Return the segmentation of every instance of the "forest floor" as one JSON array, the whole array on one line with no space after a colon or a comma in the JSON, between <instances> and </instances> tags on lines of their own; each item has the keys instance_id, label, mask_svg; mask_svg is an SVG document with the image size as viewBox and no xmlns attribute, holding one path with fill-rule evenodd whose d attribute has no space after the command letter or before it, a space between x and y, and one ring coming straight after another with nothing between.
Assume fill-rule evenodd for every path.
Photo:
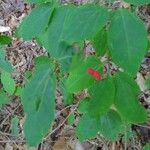
<instances>
[{"instance_id":1,"label":"forest floor","mask_svg":"<svg viewBox=\"0 0 150 150\"><path fill-rule=\"evenodd\" d=\"M35 148L28 148L25 142L23 134L23 125L25 118L20 100L18 97L11 97L11 102L0 110L0 150L52 150L50 149L57 150L124 150L124 145L128 146L128 150L142 150L143 145L148 142L150 142L150 122L144 125L140 125L134 126L132 128L135 135L127 141L121 140L116 142L112 142L108 141L101 137L81 143L75 138L74 131L74 125L70 126L66 123L69 110L74 108L74 105L66 107L62 104L62 97L58 90L56 97L57 101L57 110L56 119L53 128L47 136L39 146ZM26 3L22 0L0 0L0 26L4 26L6 30L3 34L6 34L12 37L12 43L6 47L7 58L11 63L15 70L13 76L15 80L17 85L23 85L25 82L25 72L34 69L34 64L33 59L41 55L47 55L46 51L38 46L34 41L23 42L15 37L15 31L17 27L25 16L29 13L32 8L33 7ZM150 113L150 91L145 89L143 83L147 75L150 74L150 52L145 57L141 66L137 79L142 91L143 91L140 97L141 101L145 107ZM138 13L140 17L144 21L147 28L148 32L150 32L150 5L137 8ZM19 119L19 136L16 138L11 135L11 119L16 115ZM72 2L78 4L86 3L89 0L77 0L71 1L67 0L63 0L62 3L68 3ZM113 5L113 7L124 7L125 4L123 4L119 1L116 1ZM86 48L89 49L92 48L87 44Z\"/></svg>"}]
</instances>

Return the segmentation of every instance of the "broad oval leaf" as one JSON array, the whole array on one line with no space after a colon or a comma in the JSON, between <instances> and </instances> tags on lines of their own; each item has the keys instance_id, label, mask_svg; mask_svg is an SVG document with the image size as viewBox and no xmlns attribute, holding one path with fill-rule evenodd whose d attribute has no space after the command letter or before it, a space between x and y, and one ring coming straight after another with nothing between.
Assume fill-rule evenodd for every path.
<instances>
[{"instance_id":1,"label":"broad oval leaf","mask_svg":"<svg viewBox=\"0 0 150 150\"><path fill-rule=\"evenodd\" d=\"M44 34L40 35L38 38L39 41L42 45L43 46L49 51L52 56L59 58L58 56L62 56L60 55L61 53L61 42L63 42L62 38L62 34L65 26L66 26L66 18L70 11L71 13L75 8L74 6L66 5L68 6L64 6L56 8L54 10L53 16L51 21L47 29Z\"/></svg>"},{"instance_id":2,"label":"broad oval leaf","mask_svg":"<svg viewBox=\"0 0 150 150\"><path fill-rule=\"evenodd\" d=\"M107 34L107 31L104 29L101 30L96 34L92 40L92 44L95 50L98 55L103 56L108 50Z\"/></svg>"},{"instance_id":3,"label":"broad oval leaf","mask_svg":"<svg viewBox=\"0 0 150 150\"><path fill-rule=\"evenodd\" d=\"M40 143L43 137L45 136L49 129L51 124L54 119L55 103L55 79L53 75L51 60L44 56L37 59L36 64L36 70L32 78L28 84L25 87L22 93L22 102L26 116L26 118L24 126L25 137L29 146L35 146Z\"/></svg>"},{"instance_id":4,"label":"broad oval leaf","mask_svg":"<svg viewBox=\"0 0 150 150\"><path fill-rule=\"evenodd\" d=\"M4 90L10 94L13 95L14 91L15 93L16 86L15 82L10 73L6 72L7 71L2 71L1 74L1 81L3 85Z\"/></svg>"},{"instance_id":5,"label":"broad oval leaf","mask_svg":"<svg viewBox=\"0 0 150 150\"><path fill-rule=\"evenodd\" d=\"M99 116L105 113L109 110L111 106L114 102L115 91L115 87L113 81L111 77L107 77L107 78L101 81L96 82L94 85L89 88L90 97L91 99L89 103L89 107L88 111L90 115L95 116Z\"/></svg>"},{"instance_id":6,"label":"broad oval leaf","mask_svg":"<svg viewBox=\"0 0 150 150\"><path fill-rule=\"evenodd\" d=\"M141 5L150 4L150 0L123 0L131 4L137 5Z\"/></svg>"},{"instance_id":7,"label":"broad oval leaf","mask_svg":"<svg viewBox=\"0 0 150 150\"><path fill-rule=\"evenodd\" d=\"M80 42L86 39L90 39L104 26L107 21L108 17L108 13L106 9L100 7L95 5L86 5L77 7L70 5L65 6L59 7L54 10L54 14L51 22L47 30L44 34L39 37L39 42L40 40L42 44L50 53L51 54L56 57L61 51L60 46L59 48L60 43L64 41L68 43L68 44L72 44L76 42Z\"/></svg>"},{"instance_id":8,"label":"broad oval leaf","mask_svg":"<svg viewBox=\"0 0 150 150\"><path fill-rule=\"evenodd\" d=\"M90 115L95 116L99 116L105 113L109 110L111 106L114 102L115 92L115 87L113 81L113 79L111 77L107 77L107 78L101 81L96 82L93 86L90 87L89 92L91 97L90 97L91 99L89 104L89 108L88 111Z\"/></svg>"},{"instance_id":9,"label":"broad oval leaf","mask_svg":"<svg viewBox=\"0 0 150 150\"><path fill-rule=\"evenodd\" d=\"M0 108L4 105L8 103L9 102L9 98L8 97L4 91L4 90L1 89L0 92Z\"/></svg>"},{"instance_id":10,"label":"broad oval leaf","mask_svg":"<svg viewBox=\"0 0 150 150\"><path fill-rule=\"evenodd\" d=\"M69 70L73 55L74 54L75 54L76 49L72 46L67 45L67 44L63 42L61 43L60 44L59 50L55 53L57 53L57 55L55 55L55 59L56 57L59 63L60 63L61 71L63 72L67 72Z\"/></svg>"},{"instance_id":11,"label":"broad oval leaf","mask_svg":"<svg viewBox=\"0 0 150 150\"><path fill-rule=\"evenodd\" d=\"M139 89L136 83L129 75L123 73L119 73L115 76L114 81L115 79L116 90L115 101L115 105L118 111L119 111L123 118L132 123L141 123L146 122L147 118L147 113L144 107L139 103L138 99Z\"/></svg>"},{"instance_id":12,"label":"broad oval leaf","mask_svg":"<svg viewBox=\"0 0 150 150\"><path fill-rule=\"evenodd\" d=\"M68 23L64 27L62 38L66 41L70 43L79 42L86 39L91 39L98 31L102 29L102 28L106 23L108 18L108 14L107 10L97 5L87 4L89 5L84 5L80 6L72 11L66 19L66 23ZM73 27L75 28L72 28Z\"/></svg>"},{"instance_id":13,"label":"broad oval leaf","mask_svg":"<svg viewBox=\"0 0 150 150\"><path fill-rule=\"evenodd\" d=\"M0 35L0 43L1 45L10 44L11 42L11 38L7 36L3 35Z\"/></svg>"},{"instance_id":14,"label":"broad oval leaf","mask_svg":"<svg viewBox=\"0 0 150 150\"><path fill-rule=\"evenodd\" d=\"M112 19L108 32L108 43L110 51L111 54L114 62L115 62L126 71L128 71L130 74L135 75L137 72L140 66L140 64L146 52L147 44L147 32L144 25L141 20L138 19L138 17L126 10L121 9L116 11Z\"/></svg>"},{"instance_id":15,"label":"broad oval leaf","mask_svg":"<svg viewBox=\"0 0 150 150\"><path fill-rule=\"evenodd\" d=\"M99 130L98 122L96 118L93 118L88 115L89 114L84 114L80 119L76 129L76 134L80 141L84 141L88 139L93 138L96 136Z\"/></svg>"},{"instance_id":16,"label":"broad oval leaf","mask_svg":"<svg viewBox=\"0 0 150 150\"><path fill-rule=\"evenodd\" d=\"M89 109L88 110L90 102L90 98L86 98L82 100L81 101L79 104L78 109L77 109L79 113L88 113Z\"/></svg>"},{"instance_id":17,"label":"broad oval leaf","mask_svg":"<svg viewBox=\"0 0 150 150\"><path fill-rule=\"evenodd\" d=\"M92 76L87 73L88 68L94 68L94 69L99 71L101 73L103 69L101 68L103 68L102 64L99 59L94 56L89 56L89 57L84 60L83 60L80 62L78 62L79 65L75 68L73 68L70 72L66 85L66 86L68 90L68 92L72 93L77 92L84 89L90 87L88 86L92 86L96 80Z\"/></svg>"},{"instance_id":18,"label":"broad oval leaf","mask_svg":"<svg viewBox=\"0 0 150 150\"><path fill-rule=\"evenodd\" d=\"M5 59L6 55L6 52L2 49L4 48L0 47L0 69L1 73L3 71L9 72L7 73L12 73L13 70L11 64Z\"/></svg>"},{"instance_id":19,"label":"broad oval leaf","mask_svg":"<svg viewBox=\"0 0 150 150\"><path fill-rule=\"evenodd\" d=\"M106 138L110 140L117 140L119 135L120 132L121 134L122 128L122 123L121 118L118 113L113 110L108 111L106 114L105 114L100 117L99 126L100 124L99 129L100 133Z\"/></svg>"},{"instance_id":20,"label":"broad oval leaf","mask_svg":"<svg viewBox=\"0 0 150 150\"><path fill-rule=\"evenodd\" d=\"M74 50L68 46L67 45L72 45L72 44L77 42L81 42L86 39L91 39L105 24L108 18L108 14L107 10L98 6L92 5L88 5L76 7L71 5L66 5L68 6L63 6L55 8L53 15L53 17L47 29L44 34L40 35L38 38L39 43L47 49L52 56L58 59L61 63L64 71L68 68L72 55L74 52ZM62 44L67 42L66 47ZM74 26L76 28L71 28Z\"/></svg>"},{"instance_id":21,"label":"broad oval leaf","mask_svg":"<svg viewBox=\"0 0 150 150\"><path fill-rule=\"evenodd\" d=\"M64 80L60 82L60 87L63 97L63 101L65 105L71 105L73 102L73 94L68 92L66 85L66 79L64 79Z\"/></svg>"},{"instance_id":22,"label":"broad oval leaf","mask_svg":"<svg viewBox=\"0 0 150 150\"><path fill-rule=\"evenodd\" d=\"M17 36L21 37L25 40L32 40L30 39L35 38L37 37L42 33L45 31L48 26L48 24L50 20L53 10L53 6L51 4L48 3L40 5L33 9L29 15L25 18L19 27L16 32Z\"/></svg>"}]
</instances>

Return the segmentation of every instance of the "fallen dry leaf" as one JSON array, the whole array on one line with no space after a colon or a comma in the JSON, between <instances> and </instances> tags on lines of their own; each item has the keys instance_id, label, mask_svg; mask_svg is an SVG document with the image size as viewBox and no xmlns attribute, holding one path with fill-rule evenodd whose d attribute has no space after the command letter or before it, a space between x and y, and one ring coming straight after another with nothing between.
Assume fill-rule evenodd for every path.
<instances>
[{"instance_id":1,"label":"fallen dry leaf","mask_svg":"<svg viewBox=\"0 0 150 150\"><path fill-rule=\"evenodd\" d=\"M54 143L53 150L66 150L67 144L66 139L65 141L65 137L61 137L55 144Z\"/></svg>"}]
</instances>

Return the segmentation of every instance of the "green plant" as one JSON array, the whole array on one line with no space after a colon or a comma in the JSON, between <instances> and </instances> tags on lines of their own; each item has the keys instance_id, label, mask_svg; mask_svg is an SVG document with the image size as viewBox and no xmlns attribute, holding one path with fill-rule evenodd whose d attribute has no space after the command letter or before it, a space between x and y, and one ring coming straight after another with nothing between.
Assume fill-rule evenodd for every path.
<instances>
[{"instance_id":1,"label":"green plant","mask_svg":"<svg viewBox=\"0 0 150 150\"><path fill-rule=\"evenodd\" d=\"M149 150L150 148L150 144L147 143L143 148L143 150Z\"/></svg>"},{"instance_id":2,"label":"green plant","mask_svg":"<svg viewBox=\"0 0 150 150\"><path fill-rule=\"evenodd\" d=\"M31 12L23 21L17 30L17 35L25 40L31 40L34 38L40 46L45 48L51 56L44 56L40 57L35 60L35 70L30 80L22 91L21 98L26 118L24 126L24 130L26 141L30 146L34 146L40 143L42 139L47 133L55 118L55 101L56 81L57 83L55 69L58 63L60 68L59 83L61 89L64 96L64 101L66 105L73 103L72 94L88 88L88 90L90 96L80 102L78 110L82 115L79 120L76 130L77 137L82 141L94 137L98 134L102 135L110 140L114 140L118 139L120 134L124 133L124 126L134 123L143 123L147 121L147 113L143 106L138 101L139 88L134 79L139 69L142 60L147 51L148 38L146 29L143 22L138 17L135 13L130 11L130 9L120 9L114 10L93 4L88 4L80 6L68 5L61 5L57 2L49 0L28 0L30 3L38 3ZM84 40L90 40L96 51L96 55L85 56L82 50ZM121 68L112 74L110 70L104 66L111 64L110 59ZM149 3L149 0L124 0L134 5L141 5ZM104 62L100 61L100 58L106 53L109 59ZM69 76L65 77L68 72Z\"/></svg>"},{"instance_id":3,"label":"green plant","mask_svg":"<svg viewBox=\"0 0 150 150\"><path fill-rule=\"evenodd\" d=\"M0 35L0 70L1 76L0 74L1 86L2 84L0 91L0 107L1 109L2 105L7 104L9 101L9 95L13 95L15 91L16 86L11 74L12 74L13 69L12 68L11 64L5 59L6 55L4 48L4 45L9 44L11 41L10 37L4 36L5 35Z\"/></svg>"},{"instance_id":4,"label":"green plant","mask_svg":"<svg viewBox=\"0 0 150 150\"><path fill-rule=\"evenodd\" d=\"M150 77L149 77L145 80L145 84L148 89L150 88Z\"/></svg>"}]
</instances>

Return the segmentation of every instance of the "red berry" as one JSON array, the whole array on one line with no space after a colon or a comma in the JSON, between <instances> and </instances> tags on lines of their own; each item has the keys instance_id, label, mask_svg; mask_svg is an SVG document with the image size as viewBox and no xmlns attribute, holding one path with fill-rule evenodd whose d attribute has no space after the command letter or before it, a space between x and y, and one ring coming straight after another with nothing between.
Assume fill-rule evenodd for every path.
<instances>
[{"instance_id":1,"label":"red berry","mask_svg":"<svg viewBox=\"0 0 150 150\"><path fill-rule=\"evenodd\" d=\"M91 68L89 68L87 72L89 73L87 74L93 75L95 70Z\"/></svg>"},{"instance_id":2,"label":"red berry","mask_svg":"<svg viewBox=\"0 0 150 150\"><path fill-rule=\"evenodd\" d=\"M90 74L92 76L97 80L101 80L101 76L100 73L92 68L88 68L88 71L87 69L88 74Z\"/></svg>"}]
</instances>

